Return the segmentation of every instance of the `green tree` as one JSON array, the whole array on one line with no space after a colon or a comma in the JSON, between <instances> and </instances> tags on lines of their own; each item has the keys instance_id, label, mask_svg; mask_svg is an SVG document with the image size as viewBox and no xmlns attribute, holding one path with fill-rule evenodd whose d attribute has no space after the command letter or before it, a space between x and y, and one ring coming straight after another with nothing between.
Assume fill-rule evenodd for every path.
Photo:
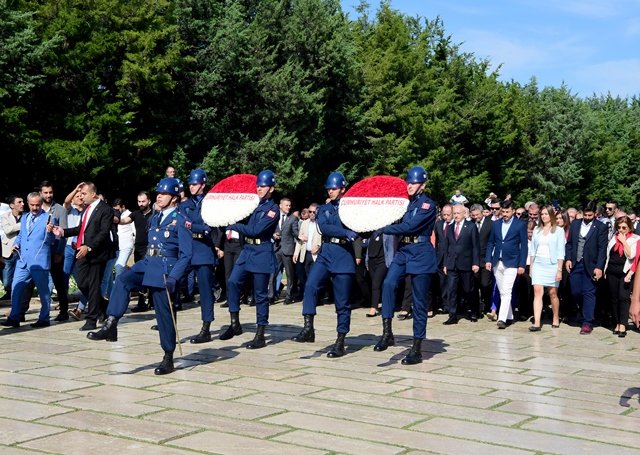
<instances>
[{"instance_id":1,"label":"green tree","mask_svg":"<svg viewBox=\"0 0 640 455\"><path fill-rule=\"evenodd\" d=\"M39 131L28 124L28 120L35 89L45 83L44 65L48 62L52 52L61 41L57 35L42 41L36 33L37 24L34 19L32 12L19 10L14 7L14 3L6 0L0 0L0 150L3 150L3 161L6 168L13 170L32 169L37 166L38 156L34 151L34 145L39 139ZM0 184L0 192L5 193L30 188L23 185L14 185L15 181L11 178L4 178Z\"/></svg>"}]
</instances>

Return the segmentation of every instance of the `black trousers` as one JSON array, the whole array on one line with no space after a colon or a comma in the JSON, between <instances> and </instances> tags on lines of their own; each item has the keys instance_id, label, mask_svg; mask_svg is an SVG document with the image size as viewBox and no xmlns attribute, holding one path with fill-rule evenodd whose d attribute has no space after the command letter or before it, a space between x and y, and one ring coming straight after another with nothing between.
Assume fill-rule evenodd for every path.
<instances>
[{"instance_id":1,"label":"black trousers","mask_svg":"<svg viewBox=\"0 0 640 455\"><path fill-rule=\"evenodd\" d=\"M470 270L461 270L453 269L451 270L447 270L448 276L447 284L449 288L447 298L448 296L449 302L448 307L450 316L456 316L458 309L457 301L458 299L458 289L460 286L461 292L461 298L467 303L467 309L477 316L478 308L477 299L477 295L474 291L475 287L474 273Z\"/></svg>"},{"instance_id":2,"label":"black trousers","mask_svg":"<svg viewBox=\"0 0 640 455\"><path fill-rule=\"evenodd\" d=\"M57 292L57 294L60 312L66 314L69 308L68 291L68 281L65 280L64 267L64 256L54 255L51 260L50 273L54 286Z\"/></svg>"},{"instance_id":3,"label":"black trousers","mask_svg":"<svg viewBox=\"0 0 640 455\"><path fill-rule=\"evenodd\" d=\"M378 304L381 303L382 287L388 269L386 265L384 257L373 257L375 258L370 258L368 263L371 282L371 294L370 307L378 309Z\"/></svg>"},{"instance_id":4,"label":"black trousers","mask_svg":"<svg viewBox=\"0 0 640 455\"><path fill-rule=\"evenodd\" d=\"M611 314L613 318L613 323L627 325L629 314L630 298L633 278L630 283L624 281L625 274L608 273L606 279L608 287L611 310Z\"/></svg>"},{"instance_id":5,"label":"black trousers","mask_svg":"<svg viewBox=\"0 0 640 455\"><path fill-rule=\"evenodd\" d=\"M106 313L107 302L101 294L100 286L103 275L106 268L106 262L93 262L91 263L84 259L79 259L76 264L77 270L78 286L80 290L87 299L88 303L88 312L86 318L88 320L97 321L100 315Z\"/></svg>"}]
</instances>

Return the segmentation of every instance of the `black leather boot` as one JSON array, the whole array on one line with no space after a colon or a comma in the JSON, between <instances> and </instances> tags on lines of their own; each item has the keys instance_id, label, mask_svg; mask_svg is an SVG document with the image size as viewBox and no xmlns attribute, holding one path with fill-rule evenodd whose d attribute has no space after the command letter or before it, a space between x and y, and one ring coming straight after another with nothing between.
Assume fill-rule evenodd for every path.
<instances>
[{"instance_id":1,"label":"black leather boot","mask_svg":"<svg viewBox=\"0 0 640 455\"><path fill-rule=\"evenodd\" d=\"M385 318L382 320L383 324L383 332L381 337L378 342L374 347L374 351L384 351L390 346L394 346L395 342L394 337L392 331L392 318Z\"/></svg>"},{"instance_id":2,"label":"black leather boot","mask_svg":"<svg viewBox=\"0 0 640 455\"><path fill-rule=\"evenodd\" d=\"M404 365L410 365L417 364L422 362L421 345L422 339L414 338L412 346L407 356L400 362Z\"/></svg>"},{"instance_id":3,"label":"black leather boot","mask_svg":"<svg viewBox=\"0 0 640 455\"><path fill-rule=\"evenodd\" d=\"M293 341L302 343L305 342L314 342L315 340L314 319L314 315L304 315L304 326L300 333L290 339Z\"/></svg>"},{"instance_id":4,"label":"black leather boot","mask_svg":"<svg viewBox=\"0 0 640 455\"><path fill-rule=\"evenodd\" d=\"M231 325L219 336L219 340L227 340L232 338L243 333L243 331L239 319L239 312L230 312Z\"/></svg>"},{"instance_id":5,"label":"black leather boot","mask_svg":"<svg viewBox=\"0 0 640 455\"><path fill-rule=\"evenodd\" d=\"M246 346L247 349L259 349L265 347L266 343L264 335L265 330L265 326L261 325L257 325L256 331L254 339L249 343Z\"/></svg>"},{"instance_id":6,"label":"black leather boot","mask_svg":"<svg viewBox=\"0 0 640 455\"><path fill-rule=\"evenodd\" d=\"M94 332L90 332L87 334L87 338L93 340L105 340L109 342L117 342L117 325L118 321L115 316L109 316L105 321L102 327L98 331Z\"/></svg>"},{"instance_id":7,"label":"black leather boot","mask_svg":"<svg viewBox=\"0 0 640 455\"><path fill-rule=\"evenodd\" d=\"M333 358L341 357L345 355L345 348L344 343L346 334L338 333L336 341L331 350L327 353L327 357Z\"/></svg>"},{"instance_id":8,"label":"black leather boot","mask_svg":"<svg viewBox=\"0 0 640 455\"><path fill-rule=\"evenodd\" d=\"M203 323L200 333L190 339L190 343L197 344L209 342L212 340L210 332L210 328L211 322L209 321L203 321Z\"/></svg>"},{"instance_id":9,"label":"black leather boot","mask_svg":"<svg viewBox=\"0 0 640 455\"><path fill-rule=\"evenodd\" d=\"M174 370L173 356L173 352L168 352L166 350L163 359L159 366L154 370L154 375L165 375L173 372Z\"/></svg>"}]
</instances>

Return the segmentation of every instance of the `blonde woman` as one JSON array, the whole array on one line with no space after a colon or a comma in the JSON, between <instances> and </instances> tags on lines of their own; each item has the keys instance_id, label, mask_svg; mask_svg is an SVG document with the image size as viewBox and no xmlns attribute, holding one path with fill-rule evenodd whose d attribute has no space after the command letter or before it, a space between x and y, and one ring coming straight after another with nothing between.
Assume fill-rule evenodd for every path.
<instances>
[{"instance_id":1,"label":"blonde woman","mask_svg":"<svg viewBox=\"0 0 640 455\"><path fill-rule=\"evenodd\" d=\"M629 217L625 215L616 220L614 226L615 234L609 242L607 249L607 261L605 267L605 277L608 285L612 312L616 324L612 334L625 338L629 312L630 296L634 271L633 265L637 247L637 243L640 239L638 235L633 234L633 225Z\"/></svg>"},{"instance_id":2,"label":"blonde woman","mask_svg":"<svg viewBox=\"0 0 640 455\"><path fill-rule=\"evenodd\" d=\"M552 206L545 206L540 212L540 224L534 229L530 251L531 275L532 284L534 289L534 324L528 329L533 332L540 331L544 289L547 288L551 302L553 315L552 328L559 328L559 308L558 287L562 277L563 264L565 253L565 234L563 229L557 226L555 212Z\"/></svg>"}]
</instances>

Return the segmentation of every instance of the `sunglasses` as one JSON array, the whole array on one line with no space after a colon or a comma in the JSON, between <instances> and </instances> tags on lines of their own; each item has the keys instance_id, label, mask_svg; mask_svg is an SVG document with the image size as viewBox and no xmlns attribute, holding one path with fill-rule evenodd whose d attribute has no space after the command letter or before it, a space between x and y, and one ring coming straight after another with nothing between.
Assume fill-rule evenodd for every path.
<instances>
[{"instance_id":1,"label":"sunglasses","mask_svg":"<svg viewBox=\"0 0 640 455\"><path fill-rule=\"evenodd\" d=\"M314 213L315 215L316 211L314 210L309 210L308 213Z\"/></svg>"}]
</instances>

